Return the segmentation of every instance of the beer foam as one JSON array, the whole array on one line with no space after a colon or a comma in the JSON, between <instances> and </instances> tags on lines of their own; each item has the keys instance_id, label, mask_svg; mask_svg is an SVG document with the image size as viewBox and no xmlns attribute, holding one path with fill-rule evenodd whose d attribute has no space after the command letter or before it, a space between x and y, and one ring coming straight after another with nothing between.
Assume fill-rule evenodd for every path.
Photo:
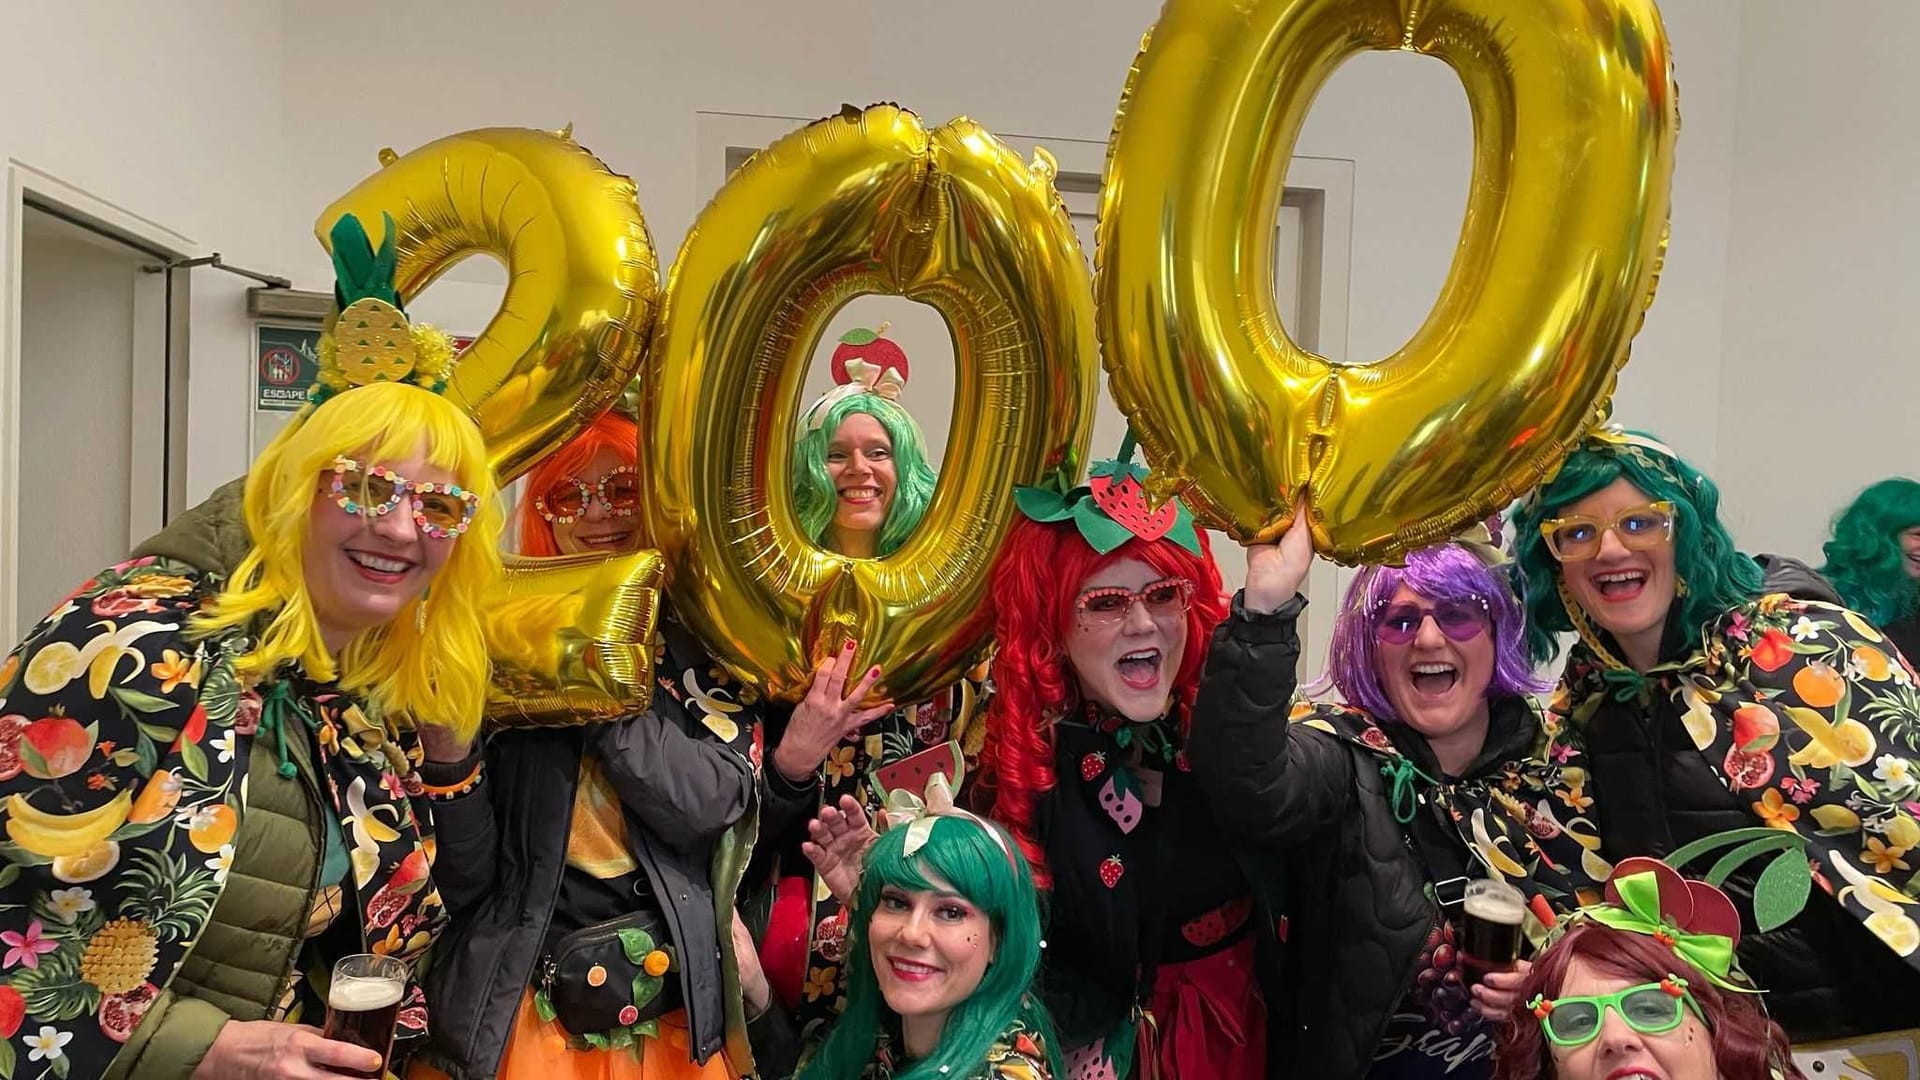
<instances>
[{"instance_id":1,"label":"beer foam","mask_svg":"<svg viewBox=\"0 0 1920 1080\"><path fill-rule=\"evenodd\" d=\"M399 1003L405 984L397 980L344 977L333 980L328 997L329 1007L342 1012L366 1012L388 1007Z\"/></svg>"},{"instance_id":2,"label":"beer foam","mask_svg":"<svg viewBox=\"0 0 1920 1080\"><path fill-rule=\"evenodd\" d=\"M1471 916L1492 923L1517 926L1524 921L1526 910L1524 902L1509 895L1492 892L1469 894L1465 899L1465 910Z\"/></svg>"}]
</instances>

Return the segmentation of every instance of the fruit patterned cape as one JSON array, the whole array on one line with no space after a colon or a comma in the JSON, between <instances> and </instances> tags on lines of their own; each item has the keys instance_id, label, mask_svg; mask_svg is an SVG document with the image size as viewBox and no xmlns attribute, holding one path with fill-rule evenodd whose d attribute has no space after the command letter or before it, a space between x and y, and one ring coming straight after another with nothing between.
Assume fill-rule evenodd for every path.
<instances>
[{"instance_id":1,"label":"fruit patterned cape","mask_svg":"<svg viewBox=\"0 0 1920 1080\"><path fill-rule=\"evenodd\" d=\"M220 589L219 579L180 562L149 558L118 565L92 579L36 626L0 669L0 814L6 833L0 857L0 1075L103 1075L149 1005L166 988L206 927L226 882L246 812L247 769L255 737L279 739L282 775L291 775L282 724L305 723L314 733L320 777L346 838L367 950L413 959L427 947L446 917L429 876L423 791L402 749L338 690L289 675L259 688L243 687L233 673L233 656L246 647L239 634L190 641L186 620ZM425 1030L416 987L400 1022Z\"/></svg>"},{"instance_id":2,"label":"fruit patterned cape","mask_svg":"<svg viewBox=\"0 0 1920 1080\"><path fill-rule=\"evenodd\" d=\"M1007 1031L992 1044L979 1067L958 1080L1051 1080L1053 1074L1042 1037L1017 1018ZM878 1041L874 1060L861 1072L859 1080L892 1080L899 1066L895 1059L891 1037L883 1028Z\"/></svg>"},{"instance_id":3,"label":"fruit patterned cape","mask_svg":"<svg viewBox=\"0 0 1920 1080\"><path fill-rule=\"evenodd\" d=\"M1781 859L1767 869L1804 895L1817 882L1898 955L1920 968L1920 873L1915 873L1920 837L1920 678L1878 629L1857 613L1834 605L1773 593L1735 609L1704 629L1702 648L1684 660L1655 669L1641 687L1620 687L1590 645L1576 644L1552 712L1568 721L1557 728L1556 752L1578 753L1582 727L1610 698L1624 694L1663 695L1677 706L1691 741L1758 823L1802 837L1809 860Z\"/></svg>"},{"instance_id":4,"label":"fruit patterned cape","mask_svg":"<svg viewBox=\"0 0 1920 1080\"><path fill-rule=\"evenodd\" d=\"M1586 814L1593 802L1584 792L1588 774L1578 748L1554 740L1554 717L1543 717L1540 745L1533 758L1505 762L1496 776L1443 783L1423 775L1366 712L1347 704L1299 701L1291 709L1290 721L1331 734L1381 759L1381 773L1390 779L1396 819L1410 822L1420 796L1437 806L1481 866L1523 891L1543 931L1555 925L1560 916L1600 899L1612 866L1599 855L1600 840L1596 824Z\"/></svg>"}]
</instances>

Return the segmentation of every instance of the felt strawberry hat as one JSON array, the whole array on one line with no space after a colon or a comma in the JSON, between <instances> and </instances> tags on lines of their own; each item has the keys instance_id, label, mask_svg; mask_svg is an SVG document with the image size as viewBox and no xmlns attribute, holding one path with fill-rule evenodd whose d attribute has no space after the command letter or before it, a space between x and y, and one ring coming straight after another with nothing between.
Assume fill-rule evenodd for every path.
<instances>
[{"instance_id":1,"label":"felt strawberry hat","mask_svg":"<svg viewBox=\"0 0 1920 1080\"><path fill-rule=\"evenodd\" d=\"M1155 508L1147 500L1144 483L1149 473L1147 466L1132 461L1137 443L1130 427L1115 458L1093 463L1086 485L1072 486L1069 473L1056 472L1051 481L1040 486L1015 488L1014 495L1019 510L1031 520L1047 523L1072 520L1088 544L1099 554L1107 554L1134 538L1149 541L1168 539L1194 554L1201 554L1199 539L1189 511L1176 497Z\"/></svg>"}]
</instances>

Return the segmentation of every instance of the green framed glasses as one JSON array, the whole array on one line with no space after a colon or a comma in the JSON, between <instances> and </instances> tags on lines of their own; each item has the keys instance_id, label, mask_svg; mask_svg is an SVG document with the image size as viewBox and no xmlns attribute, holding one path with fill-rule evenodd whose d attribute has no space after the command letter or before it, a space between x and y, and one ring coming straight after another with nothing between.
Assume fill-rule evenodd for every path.
<instances>
[{"instance_id":1,"label":"green framed glasses","mask_svg":"<svg viewBox=\"0 0 1920 1080\"><path fill-rule=\"evenodd\" d=\"M1597 1037L1603 1025L1606 1011L1612 1010L1634 1031L1647 1035L1666 1034L1681 1025L1685 1009L1690 1009L1705 1024L1705 1017L1688 989L1686 979L1670 974L1662 981L1628 987L1609 995L1566 997L1551 1001L1538 994L1527 1005L1538 1019L1546 1036L1555 1045L1568 1048L1583 1046Z\"/></svg>"}]
</instances>

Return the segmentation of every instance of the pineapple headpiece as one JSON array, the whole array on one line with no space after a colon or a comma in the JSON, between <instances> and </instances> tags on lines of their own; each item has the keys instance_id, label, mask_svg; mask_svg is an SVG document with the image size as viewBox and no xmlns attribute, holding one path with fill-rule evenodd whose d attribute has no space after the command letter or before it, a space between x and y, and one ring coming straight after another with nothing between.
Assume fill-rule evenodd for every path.
<instances>
[{"instance_id":1,"label":"pineapple headpiece","mask_svg":"<svg viewBox=\"0 0 1920 1080\"><path fill-rule=\"evenodd\" d=\"M453 363L455 349L449 336L430 325L409 322L393 281L397 263L395 225L390 215L384 214L385 238L377 252L357 216L347 214L331 230L337 314L318 344L320 367L308 399L314 406L345 390L377 382L406 380L437 393L444 392Z\"/></svg>"}]
</instances>

